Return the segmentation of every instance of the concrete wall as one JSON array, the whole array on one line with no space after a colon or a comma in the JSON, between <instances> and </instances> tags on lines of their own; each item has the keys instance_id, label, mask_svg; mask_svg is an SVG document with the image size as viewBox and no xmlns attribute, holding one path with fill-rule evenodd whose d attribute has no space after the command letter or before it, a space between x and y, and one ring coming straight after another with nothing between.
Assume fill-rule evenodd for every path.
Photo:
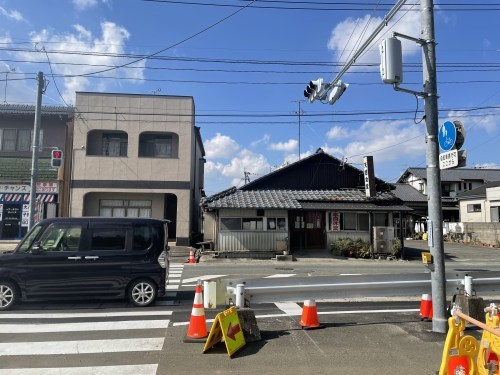
<instances>
[{"instance_id":1,"label":"concrete wall","mask_svg":"<svg viewBox=\"0 0 500 375\"><path fill-rule=\"evenodd\" d=\"M473 242L477 241L481 243L484 243L496 246L500 245L500 223L464 223L465 236L464 238L466 242Z\"/></svg>"}]
</instances>

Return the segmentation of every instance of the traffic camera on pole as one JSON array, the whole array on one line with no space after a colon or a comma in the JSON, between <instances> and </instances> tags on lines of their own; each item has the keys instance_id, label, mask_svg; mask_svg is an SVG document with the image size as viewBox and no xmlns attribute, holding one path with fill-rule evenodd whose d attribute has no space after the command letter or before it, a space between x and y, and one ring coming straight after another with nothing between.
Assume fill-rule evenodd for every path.
<instances>
[{"instance_id":1,"label":"traffic camera on pole","mask_svg":"<svg viewBox=\"0 0 500 375\"><path fill-rule=\"evenodd\" d=\"M61 150L57 149L53 149L51 152L51 167L56 168L60 168L62 165L63 152Z\"/></svg>"},{"instance_id":2,"label":"traffic camera on pole","mask_svg":"<svg viewBox=\"0 0 500 375\"><path fill-rule=\"evenodd\" d=\"M304 91L304 95L309 101L311 103L316 99L318 98L320 93L323 88L323 79L321 78L316 79L318 80L311 80L308 85Z\"/></svg>"}]
</instances>

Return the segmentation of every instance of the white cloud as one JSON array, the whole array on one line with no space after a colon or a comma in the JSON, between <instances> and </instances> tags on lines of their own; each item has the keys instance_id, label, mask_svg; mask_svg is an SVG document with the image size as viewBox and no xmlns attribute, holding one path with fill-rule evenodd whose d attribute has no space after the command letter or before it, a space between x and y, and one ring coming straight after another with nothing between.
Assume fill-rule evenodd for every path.
<instances>
[{"instance_id":1,"label":"white cloud","mask_svg":"<svg viewBox=\"0 0 500 375\"><path fill-rule=\"evenodd\" d=\"M348 129L345 128L340 126L333 126L326 134L327 138L330 140L341 139L349 137L350 134Z\"/></svg>"},{"instance_id":2,"label":"white cloud","mask_svg":"<svg viewBox=\"0 0 500 375\"><path fill-rule=\"evenodd\" d=\"M61 74L67 76L62 79L63 83L63 89L60 84L61 78L56 78L64 98L67 103L73 102L75 91L84 91L94 82L84 75L129 62L128 59L110 57L109 54L125 54L125 44L131 34L124 28L112 22L101 22L101 36L94 36L92 32L81 25L74 25L74 33L53 34L47 29L30 33L31 41L36 44L38 48L45 47L44 43L48 42L50 47L46 47L48 51L52 50L79 51L79 54L64 54L48 53L54 74ZM131 66L107 71L102 74L108 77L122 78L137 79L144 78L145 59ZM17 56L29 61L40 61L40 54L18 52ZM103 90L117 82L110 79L102 79L99 88Z\"/></svg>"},{"instance_id":3,"label":"white cloud","mask_svg":"<svg viewBox=\"0 0 500 375\"><path fill-rule=\"evenodd\" d=\"M488 112L476 117L471 116L464 119L461 117L471 114L467 112L454 111L450 111L447 118L440 120L439 126L446 121L452 121L456 120L461 121L465 128L466 134L468 129L479 128L483 129L490 134L496 132L498 128L499 124L499 117L500 111L492 109L489 109Z\"/></svg>"},{"instance_id":4,"label":"white cloud","mask_svg":"<svg viewBox=\"0 0 500 375\"><path fill-rule=\"evenodd\" d=\"M98 5L99 2L106 3L109 1L107 0L73 0L73 3L76 8L80 10L82 10L90 8L95 6Z\"/></svg>"},{"instance_id":5,"label":"white cloud","mask_svg":"<svg viewBox=\"0 0 500 375\"><path fill-rule=\"evenodd\" d=\"M225 189L231 186L242 186L245 177L244 172L250 172L249 176L252 181L270 172L271 168L265 156L261 154L254 153L247 149L242 149L239 153L232 158L228 163L209 161L205 165L205 174L206 186L214 191L208 191L209 195Z\"/></svg>"},{"instance_id":6,"label":"white cloud","mask_svg":"<svg viewBox=\"0 0 500 375\"><path fill-rule=\"evenodd\" d=\"M269 147L270 150L279 151L291 152L297 149L298 147L298 141L294 139L291 139L286 142L282 142L274 143L270 144Z\"/></svg>"},{"instance_id":7,"label":"white cloud","mask_svg":"<svg viewBox=\"0 0 500 375\"><path fill-rule=\"evenodd\" d=\"M335 52L335 59L342 63L347 62L365 41L374 31L378 25L382 22L382 18L365 15L364 17L355 19L350 17L336 25L332 32L327 45L329 49ZM410 11L404 14L405 10L400 10L387 27L382 30L372 43L371 46L356 62L371 62L380 60L378 48L378 45L382 39L389 37L392 31L397 31L403 34L415 37L420 36L420 12L416 11ZM421 47L417 44L408 40L401 38L403 46L403 55L409 55L420 51Z\"/></svg>"},{"instance_id":8,"label":"white cloud","mask_svg":"<svg viewBox=\"0 0 500 375\"><path fill-rule=\"evenodd\" d=\"M251 147L256 147L258 144L262 143L267 144L269 142L270 138L270 137L267 133L265 134L264 134L262 138L258 140L254 141L251 143Z\"/></svg>"},{"instance_id":9,"label":"white cloud","mask_svg":"<svg viewBox=\"0 0 500 375\"><path fill-rule=\"evenodd\" d=\"M217 133L214 137L204 142L204 146L206 153L206 158L211 159L223 158L228 159L234 156L240 147L237 142L228 136Z\"/></svg>"},{"instance_id":10,"label":"white cloud","mask_svg":"<svg viewBox=\"0 0 500 375\"><path fill-rule=\"evenodd\" d=\"M1 14L16 21L22 21L27 22L27 21L24 17L19 11L15 10L7 10L4 8L0 6L0 14Z\"/></svg>"},{"instance_id":11,"label":"white cloud","mask_svg":"<svg viewBox=\"0 0 500 375\"><path fill-rule=\"evenodd\" d=\"M325 151L340 159L345 156L347 163L361 163L364 156L373 155L376 163L387 162L407 158L409 159L421 157L425 152L424 125L416 125L406 121L376 121L372 122L367 122L353 132L351 136L354 141L348 143L342 147L336 146L333 149L327 146L323 147Z\"/></svg>"}]
</instances>

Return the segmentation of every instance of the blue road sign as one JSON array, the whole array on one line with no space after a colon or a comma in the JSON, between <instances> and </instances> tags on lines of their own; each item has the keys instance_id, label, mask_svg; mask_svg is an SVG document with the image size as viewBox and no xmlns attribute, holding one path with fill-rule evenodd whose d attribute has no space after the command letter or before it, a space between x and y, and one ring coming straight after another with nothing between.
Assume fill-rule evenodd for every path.
<instances>
[{"instance_id":1,"label":"blue road sign","mask_svg":"<svg viewBox=\"0 0 500 375\"><path fill-rule=\"evenodd\" d=\"M440 148L445 151L451 151L455 145L457 134L456 128L452 121L447 121L439 128L438 140Z\"/></svg>"}]
</instances>

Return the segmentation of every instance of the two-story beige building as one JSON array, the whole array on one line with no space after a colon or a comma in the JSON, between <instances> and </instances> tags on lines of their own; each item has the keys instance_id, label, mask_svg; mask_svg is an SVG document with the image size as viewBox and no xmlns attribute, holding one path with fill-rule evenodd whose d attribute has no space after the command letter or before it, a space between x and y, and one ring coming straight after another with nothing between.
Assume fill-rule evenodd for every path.
<instances>
[{"instance_id":1,"label":"two-story beige building","mask_svg":"<svg viewBox=\"0 0 500 375\"><path fill-rule=\"evenodd\" d=\"M200 201L203 187L205 154L199 128L195 126L195 108L193 97L76 92L75 127L71 153L73 162L69 216L152 217L170 219L169 238L180 246L199 241L201 229Z\"/></svg>"}]
</instances>

